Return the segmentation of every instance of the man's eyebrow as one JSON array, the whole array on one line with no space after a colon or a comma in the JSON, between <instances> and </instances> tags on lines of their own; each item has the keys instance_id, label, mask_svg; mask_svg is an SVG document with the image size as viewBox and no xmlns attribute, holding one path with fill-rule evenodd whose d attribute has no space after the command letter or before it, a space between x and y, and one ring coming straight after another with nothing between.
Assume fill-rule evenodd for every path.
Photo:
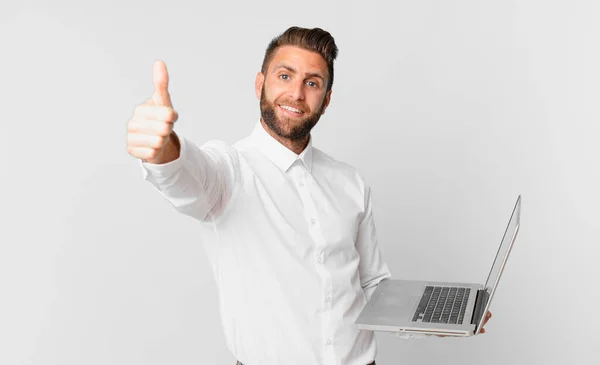
<instances>
[{"instance_id":1,"label":"man's eyebrow","mask_svg":"<svg viewBox=\"0 0 600 365\"><path fill-rule=\"evenodd\" d=\"M280 68L283 68L291 72L292 73L297 73L297 71L292 67L288 65L283 64L279 64L275 66L274 70L276 70ZM307 78L314 77L319 78L324 81L325 81L325 77L320 73L316 72L312 73L308 73L305 75Z\"/></svg>"}]
</instances>

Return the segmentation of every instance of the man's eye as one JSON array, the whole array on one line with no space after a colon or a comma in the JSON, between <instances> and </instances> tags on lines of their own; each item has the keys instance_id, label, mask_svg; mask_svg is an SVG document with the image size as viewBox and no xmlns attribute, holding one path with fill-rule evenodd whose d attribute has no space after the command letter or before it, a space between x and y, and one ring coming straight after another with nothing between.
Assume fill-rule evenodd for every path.
<instances>
[{"instance_id":1,"label":"man's eye","mask_svg":"<svg viewBox=\"0 0 600 365\"><path fill-rule=\"evenodd\" d=\"M308 86L313 87L318 87L318 84L312 81L309 81L307 82Z\"/></svg>"},{"instance_id":2,"label":"man's eye","mask_svg":"<svg viewBox=\"0 0 600 365\"><path fill-rule=\"evenodd\" d=\"M285 74L283 74L278 77L283 80L287 80L289 79L289 75Z\"/></svg>"}]
</instances>

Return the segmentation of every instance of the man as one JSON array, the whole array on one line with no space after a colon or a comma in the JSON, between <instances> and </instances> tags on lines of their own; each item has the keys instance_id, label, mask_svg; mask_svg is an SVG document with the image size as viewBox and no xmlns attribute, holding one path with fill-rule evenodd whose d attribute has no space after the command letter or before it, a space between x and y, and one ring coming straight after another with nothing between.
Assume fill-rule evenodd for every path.
<instances>
[{"instance_id":1,"label":"man","mask_svg":"<svg viewBox=\"0 0 600 365\"><path fill-rule=\"evenodd\" d=\"M202 222L202 240L217 283L222 323L228 347L238 361L247 365L314 364L364 365L375 363L376 344L373 332L355 329L353 323L379 283L391 275L378 247L371 206L370 188L353 167L334 159L312 145L310 133L330 103L334 74L333 64L338 51L332 36L324 30L292 27L273 40L267 48L261 71L256 75L255 88L260 104L261 117L250 136L230 146L222 142L209 142L199 147L174 132L173 125L178 117L168 93L168 75L163 61L155 62L153 72L155 91L151 99L136 107L133 117L128 123L128 153L142 160L144 176L178 211Z\"/></svg>"}]
</instances>

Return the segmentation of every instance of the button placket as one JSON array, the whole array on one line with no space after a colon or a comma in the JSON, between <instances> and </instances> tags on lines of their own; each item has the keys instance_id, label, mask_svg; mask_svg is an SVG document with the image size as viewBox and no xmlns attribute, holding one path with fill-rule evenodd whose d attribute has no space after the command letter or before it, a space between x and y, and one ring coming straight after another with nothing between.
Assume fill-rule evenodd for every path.
<instances>
[{"instance_id":1,"label":"button placket","mask_svg":"<svg viewBox=\"0 0 600 365\"><path fill-rule=\"evenodd\" d=\"M322 318L323 323L322 334L325 339L324 343L326 350L326 363L331 363L335 362L333 350L333 340L330 331L330 327L332 300L331 275L328 271L325 265L327 243L319 224L319 212L318 205L311 193L311 189L314 187L311 175L299 163L294 171L295 175L294 177L300 198L305 208L304 217L307 223L308 229L308 233L314 241L315 245L314 258L316 262L316 269L322 280L323 299Z\"/></svg>"}]
</instances>

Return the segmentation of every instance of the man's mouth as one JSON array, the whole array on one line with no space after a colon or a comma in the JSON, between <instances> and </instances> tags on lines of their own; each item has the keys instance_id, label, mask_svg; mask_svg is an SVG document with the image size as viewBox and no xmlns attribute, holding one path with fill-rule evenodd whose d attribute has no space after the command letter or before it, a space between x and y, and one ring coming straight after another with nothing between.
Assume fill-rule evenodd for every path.
<instances>
[{"instance_id":1,"label":"man's mouth","mask_svg":"<svg viewBox=\"0 0 600 365\"><path fill-rule=\"evenodd\" d=\"M304 113L302 110L286 105L279 105L280 108L285 110L286 111L300 115Z\"/></svg>"}]
</instances>

